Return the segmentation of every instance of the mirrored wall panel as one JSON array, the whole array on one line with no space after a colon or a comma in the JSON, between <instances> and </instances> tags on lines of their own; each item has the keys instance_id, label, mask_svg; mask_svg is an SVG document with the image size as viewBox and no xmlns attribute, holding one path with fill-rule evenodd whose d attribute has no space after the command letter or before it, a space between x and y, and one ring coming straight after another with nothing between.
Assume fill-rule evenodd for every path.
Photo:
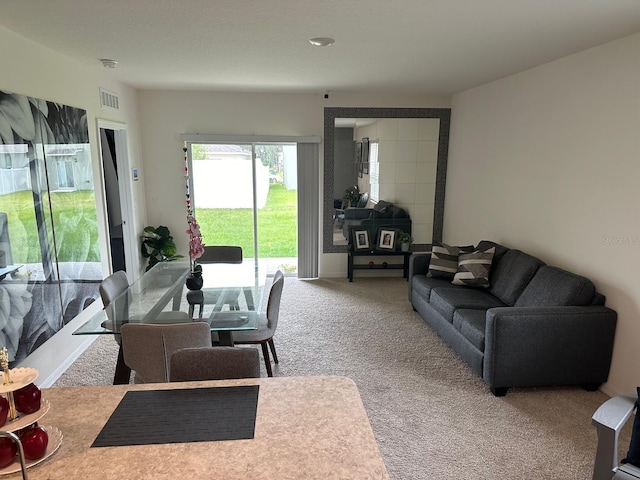
<instances>
[{"instance_id":1,"label":"mirrored wall panel","mask_svg":"<svg viewBox=\"0 0 640 480\"><path fill-rule=\"evenodd\" d=\"M376 222L391 226L399 232L404 231L413 237L413 250L426 250L434 240L441 240L443 219L450 116L450 109L378 108L325 108L324 188L323 245L325 253L346 252L351 230L355 226L375 226Z\"/></svg>"}]
</instances>

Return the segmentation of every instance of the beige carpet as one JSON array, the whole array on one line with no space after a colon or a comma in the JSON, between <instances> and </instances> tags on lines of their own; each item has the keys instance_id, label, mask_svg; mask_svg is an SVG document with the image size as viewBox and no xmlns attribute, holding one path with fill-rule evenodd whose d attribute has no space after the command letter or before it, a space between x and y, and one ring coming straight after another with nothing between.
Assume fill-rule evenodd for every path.
<instances>
[{"instance_id":1,"label":"beige carpet","mask_svg":"<svg viewBox=\"0 0 640 480\"><path fill-rule=\"evenodd\" d=\"M398 480L423 479L590 479L596 444L596 433L590 422L593 412L607 397L601 392L587 392L579 388L514 389L502 398L494 397L482 381L466 367L412 309L407 299L407 282L399 278L357 278L352 284L344 279L298 280L287 276L282 299L280 322L275 338L280 364L274 368L275 375L346 375L357 383L391 478ZM118 348L112 338L105 336L96 341L63 375L54 386L110 384ZM625 433L621 441L622 454L626 452L629 437Z\"/></svg>"}]
</instances>

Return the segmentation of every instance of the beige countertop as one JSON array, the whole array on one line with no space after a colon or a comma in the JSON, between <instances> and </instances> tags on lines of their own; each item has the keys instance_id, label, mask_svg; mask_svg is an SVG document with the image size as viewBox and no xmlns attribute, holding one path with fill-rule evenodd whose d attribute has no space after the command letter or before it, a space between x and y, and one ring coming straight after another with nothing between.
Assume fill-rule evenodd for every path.
<instances>
[{"instance_id":1,"label":"beige countertop","mask_svg":"<svg viewBox=\"0 0 640 480\"><path fill-rule=\"evenodd\" d=\"M29 480L116 479L210 479L385 479L389 478L355 383L346 377L276 377L270 378L159 384L61 388L43 389L43 397L49 400L52 408L38 423L58 427L64 436L59 450L43 462L28 469ZM247 440L181 443L91 448L93 442L127 390L207 387L260 384L254 439ZM20 472L4 478L21 478Z\"/></svg>"}]
</instances>

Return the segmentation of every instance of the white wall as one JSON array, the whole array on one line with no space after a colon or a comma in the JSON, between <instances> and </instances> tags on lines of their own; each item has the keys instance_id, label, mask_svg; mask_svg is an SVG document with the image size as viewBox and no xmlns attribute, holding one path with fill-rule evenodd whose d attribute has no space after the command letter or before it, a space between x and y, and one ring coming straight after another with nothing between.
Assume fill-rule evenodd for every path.
<instances>
[{"instance_id":1,"label":"white wall","mask_svg":"<svg viewBox=\"0 0 640 480\"><path fill-rule=\"evenodd\" d=\"M142 121L141 138L143 149L148 220L151 225L165 225L171 230L180 253L185 253L187 246L185 206L181 134L279 135L294 136L323 136L324 107L423 107L446 108L450 106L450 98L433 96L364 94L360 95L332 94L329 101L323 99L323 94L263 94L249 93L243 94L188 91L171 91L145 90L138 93ZM346 276L347 267L346 254L321 254L319 269L321 276ZM323 191L323 174L320 172L321 192ZM323 153L321 147L320 156L322 164ZM320 246L322 232L320 227Z\"/></svg>"},{"instance_id":2,"label":"white wall","mask_svg":"<svg viewBox=\"0 0 640 480\"><path fill-rule=\"evenodd\" d=\"M444 241L456 244L475 243L482 239L490 239L535 255L546 262L589 277L607 298L607 305L619 313L612 367L608 383L602 389L610 394L632 392L640 382L639 358L640 346L640 284L635 275L640 262L640 157L640 35L634 35L459 94L453 97L452 120L444 224Z\"/></svg>"},{"instance_id":3,"label":"white wall","mask_svg":"<svg viewBox=\"0 0 640 480\"><path fill-rule=\"evenodd\" d=\"M0 74L0 89L82 108L87 110L93 174L97 204L98 225L104 272L107 272L108 244L105 233L107 222L103 207L104 196L100 180L100 160L97 137L97 117L127 124L131 163L140 166L140 152L136 92L130 88L110 80L108 72L98 61L90 65L82 64L0 27L0 56L2 63ZM31 366L40 369L39 383L46 384L61 372L60 365L69 364L82 352L81 346L87 341L87 337L74 337L70 335L71 329L67 328L63 333L54 337L36 351L36 357L26 359L21 366ZM120 97L120 111L101 109L99 103L99 86L117 93ZM138 226L137 231L141 231L145 222L145 208L142 184L134 184L134 202L137 207L137 216L133 221Z\"/></svg>"}]
</instances>

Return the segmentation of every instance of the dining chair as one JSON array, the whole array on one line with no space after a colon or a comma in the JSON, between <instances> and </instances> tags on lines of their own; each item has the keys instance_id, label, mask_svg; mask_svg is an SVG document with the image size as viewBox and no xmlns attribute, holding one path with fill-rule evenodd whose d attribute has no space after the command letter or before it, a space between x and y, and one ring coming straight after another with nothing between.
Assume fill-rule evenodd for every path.
<instances>
[{"instance_id":1,"label":"dining chair","mask_svg":"<svg viewBox=\"0 0 640 480\"><path fill-rule=\"evenodd\" d=\"M192 348L179 349L172 354L170 364L170 382L208 380L214 380L248 378L260 378L260 364L258 351L253 348L214 346L210 347Z\"/></svg>"},{"instance_id":2,"label":"dining chair","mask_svg":"<svg viewBox=\"0 0 640 480\"><path fill-rule=\"evenodd\" d=\"M128 290L129 284L128 278L125 272L121 270L113 273L101 281L99 288L99 292L105 309L118 297ZM185 312L175 311L160 312L156 320L160 323L174 323L188 321L190 318ZM128 302L124 301L119 304L120 311L115 312L111 309L107 309L106 313L110 321L114 322L119 318L121 322L125 319L136 321L136 316L129 317L128 312ZM117 342L120 343L120 334L115 334L114 336Z\"/></svg>"},{"instance_id":3,"label":"dining chair","mask_svg":"<svg viewBox=\"0 0 640 480\"><path fill-rule=\"evenodd\" d=\"M223 245L219 246L205 246L203 255L197 261L202 264L211 263L222 263L241 264L243 261L243 254L242 247L238 246L232 246ZM205 301L206 298L207 303L217 303L220 293L208 291L197 290L187 292L187 299L189 306L189 317L193 318L195 304L199 306L198 318L202 317ZM228 304L231 310L239 310L239 305L238 300L240 293L240 289L234 289L233 291L225 292L224 304Z\"/></svg>"},{"instance_id":4,"label":"dining chair","mask_svg":"<svg viewBox=\"0 0 640 480\"><path fill-rule=\"evenodd\" d=\"M128 323L122 326L121 334L124 363L135 372L134 383L163 383L169 381L171 356L177 350L190 347L211 347L210 327L207 322L196 321L187 323L171 324L154 324Z\"/></svg>"},{"instance_id":5,"label":"dining chair","mask_svg":"<svg viewBox=\"0 0 640 480\"><path fill-rule=\"evenodd\" d=\"M270 349L274 359L274 363L278 364L278 359L273 338L277 327L278 321L281 298L284 284L284 274L279 270L274 274L273 283L270 290L266 312L262 314L257 330L251 330L233 331L233 340L234 344L260 344L262 349L266 370L269 377L273 376L269 352Z\"/></svg>"}]
</instances>

